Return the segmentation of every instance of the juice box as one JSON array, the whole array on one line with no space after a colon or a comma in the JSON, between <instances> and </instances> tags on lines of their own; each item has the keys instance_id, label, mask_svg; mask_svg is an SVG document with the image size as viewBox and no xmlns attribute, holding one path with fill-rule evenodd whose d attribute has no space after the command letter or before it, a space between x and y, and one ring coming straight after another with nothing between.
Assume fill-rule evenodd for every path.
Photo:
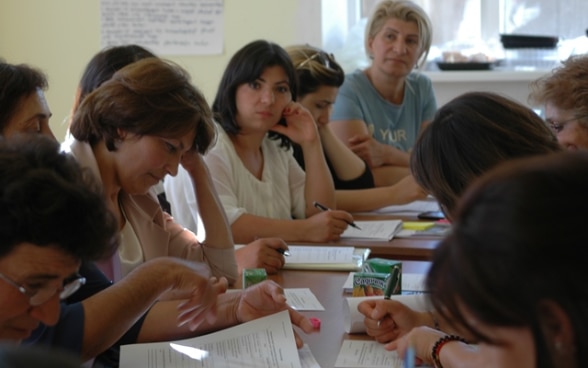
<instances>
[{"instance_id":1,"label":"juice box","mask_svg":"<svg viewBox=\"0 0 588 368\"><path fill-rule=\"evenodd\" d=\"M267 274L265 269L261 268L257 268L255 269L244 269L242 275L242 285L243 289L255 284L263 281L267 279Z\"/></svg>"},{"instance_id":2,"label":"juice box","mask_svg":"<svg viewBox=\"0 0 588 368\"><path fill-rule=\"evenodd\" d=\"M385 297L389 297L390 295L401 294L402 276L402 262L397 260L392 260L380 258L373 258L367 260L364 264L362 271L365 272L369 272L386 273L390 274L389 287L385 293Z\"/></svg>"},{"instance_id":3,"label":"juice box","mask_svg":"<svg viewBox=\"0 0 588 368\"><path fill-rule=\"evenodd\" d=\"M384 296L389 283L390 273L360 272L356 272L353 277L353 287L352 296L373 296L380 295Z\"/></svg>"}]
</instances>

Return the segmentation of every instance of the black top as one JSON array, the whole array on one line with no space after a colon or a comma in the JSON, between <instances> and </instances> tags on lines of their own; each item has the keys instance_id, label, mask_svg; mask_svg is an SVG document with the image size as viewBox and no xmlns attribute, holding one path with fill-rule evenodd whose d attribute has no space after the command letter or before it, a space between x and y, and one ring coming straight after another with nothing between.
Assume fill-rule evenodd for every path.
<instances>
[{"instance_id":1,"label":"black top","mask_svg":"<svg viewBox=\"0 0 588 368\"><path fill-rule=\"evenodd\" d=\"M364 172L359 176L353 179L349 180L342 180L338 178L330 161L325 154L325 159L330 171L332 177L334 182L334 186L336 190L364 189L373 188L375 187L374 179L371 171L368 166L364 163L365 167ZM297 144L293 144L293 153L295 158L303 170L305 169L304 159L301 147Z\"/></svg>"}]
</instances>

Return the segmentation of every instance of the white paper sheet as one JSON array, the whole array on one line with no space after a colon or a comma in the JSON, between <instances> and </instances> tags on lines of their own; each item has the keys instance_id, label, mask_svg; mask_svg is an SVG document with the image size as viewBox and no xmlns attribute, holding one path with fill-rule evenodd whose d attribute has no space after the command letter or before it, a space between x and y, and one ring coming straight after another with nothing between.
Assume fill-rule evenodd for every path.
<instances>
[{"instance_id":1,"label":"white paper sheet","mask_svg":"<svg viewBox=\"0 0 588 368\"><path fill-rule=\"evenodd\" d=\"M325 309L320 302L312 292L309 288L288 288L283 290L286 297L288 306L289 305L294 309L300 311L324 311Z\"/></svg>"},{"instance_id":2,"label":"white paper sheet","mask_svg":"<svg viewBox=\"0 0 588 368\"><path fill-rule=\"evenodd\" d=\"M384 349L384 345L375 341L351 340L344 340L334 367L341 368L403 368L403 362L395 351L388 351Z\"/></svg>"},{"instance_id":3,"label":"white paper sheet","mask_svg":"<svg viewBox=\"0 0 588 368\"><path fill-rule=\"evenodd\" d=\"M278 313L206 335L195 338L170 342L126 345L121 346L120 368L168 368L191 367L195 368L212 367L241 367L245 361L250 367L266 367L301 368L299 357L288 312L284 311Z\"/></svg>"}]
</instances>

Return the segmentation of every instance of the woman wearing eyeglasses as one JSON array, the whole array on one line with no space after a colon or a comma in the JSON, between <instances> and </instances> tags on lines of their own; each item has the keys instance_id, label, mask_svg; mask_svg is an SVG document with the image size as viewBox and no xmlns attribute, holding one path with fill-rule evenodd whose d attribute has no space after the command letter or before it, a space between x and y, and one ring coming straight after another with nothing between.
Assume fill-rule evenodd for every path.
<instances>
[{"instance_id":1,"label":"woman wearing eyeglasses","mask_svg":"<svg viewBox=\"0 0 588 368\"><path fill-rule=\"evenodd\" d=\"M338 138L334 134L329 123L332 107L336 100L338 91L344 80L345 76L342 69L332 56L317 48L307 45L296 45L285 48L289 55L295 67L299 83L297 100L310 111L317 126L325 157L335 184L337 204L338 208L353 212L362 211L368 211L390 205L406 203L426 196L410 175L393 185L379 188L375 188L372 172L368 165ZM294 154L301 167L305 167L301 150L298 145L294 145Z\"/></svg>"},{"instance_id":2,"label":"woman wearing eyeglasses","mask_svg":"<svg viewBox=\"0 0 588 368\"><path fill-rule=\"evenodd\" d=\"M431 44L432 34L431 22L422 8L410 1L397 1L387 0L379 3L367 24L365 42L365 49L372 62L366 70L357 70L347 75L337 97L332 116L332 128L336 135L371 167L377 186L392 184L408 174L409 153L423 127L431 120L436 109L436 102L430 79L419 73L412 73L416 66L423 66Z\"/></svg>"},{"instance_id":3,"label":"woman wearing eyeglasses","mask_svg":"<svg viewBox=\"0 0 588 368\"><path fill-rule=\"evenodd\" d=\"M546 120L557 137L560 144L564 147L571 150L582 149L588 149L588 55L574 56L563 62L562 66L557 68L550 74L532 83L532 91L530 99L535 102L544 106Z\"/></svg>"}]
</instances>

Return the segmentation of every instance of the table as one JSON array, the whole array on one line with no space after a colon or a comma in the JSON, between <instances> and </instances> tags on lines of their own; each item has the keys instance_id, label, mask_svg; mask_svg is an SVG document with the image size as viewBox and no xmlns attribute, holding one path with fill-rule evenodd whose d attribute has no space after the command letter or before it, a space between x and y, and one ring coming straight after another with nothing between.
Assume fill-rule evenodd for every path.
<instances>
[{"instance_id":1,"label":"table","mask_svg":"<svg viewBox=\"0 0 588 368\"><path fill-rule=\"evenodd\" d=\"M428 261L432 259L433 252L441 239L433 238L394 238L390 241L380 241L340 240L329 245L344 246L349 246L369 248L371 250L370 257L377 257L400 260Z\"/></svg>"},{"instance_id":2,"label":"table","mask_svg":"<svg viewBox=\"0 0 588 368\"><path fill-rule=\"evenodd\" d=\"M308 317L318 317L321 321L321 332L308 335L302 334L302 338L309 346L316 360L322 368L329 368L333 367L344 339L372 339L368 336L363 334L349 335L344 332L343 315L344 298L350 295L343 293L343 285L348 276L348 272L332 271L309 271L281 270L278 274L268 277L286 288L310 288L324 307L326 311L319 311L301 312ZM418 261L403 261L403 273L426 273L430 266L430 262Z\"/></svg>"}]
</instances>

